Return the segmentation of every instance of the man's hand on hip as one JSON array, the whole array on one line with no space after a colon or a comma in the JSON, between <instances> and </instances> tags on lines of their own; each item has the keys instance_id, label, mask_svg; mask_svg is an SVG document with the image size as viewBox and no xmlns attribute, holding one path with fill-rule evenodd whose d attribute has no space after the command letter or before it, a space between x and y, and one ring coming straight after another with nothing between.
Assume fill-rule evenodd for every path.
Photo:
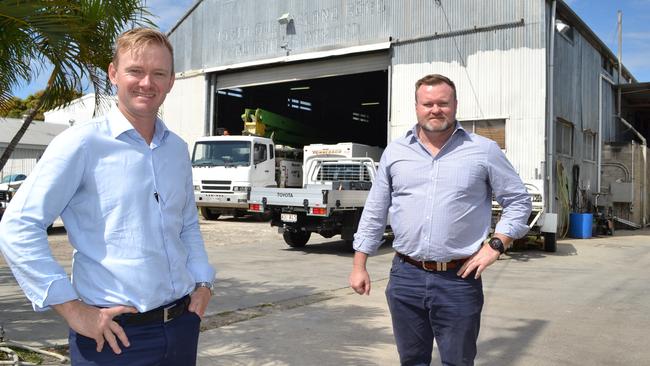
<instances>
[{"instance_id":1,"label":"man's hand on hip","mask_svg":"<svg viewBox=\"0 0 650 366\"><path fill-rule=\"evenodd\" d=\"M476 271L475 278L478 279L483 271L492 264L498 259L500 255L499 251L492 248L488 245L482 245L480 249L466 261L456 274L464 279L471 274L475 269Z\"/></svg>"},{"instance_id":2,"label":"man's hand on hip","mask_svg":"<svg viewBox=\"0 0 650 366\"><path fill-rule=\"evenodd\" d=\"M75 300L52 306L66 321L70 327L77 333L95 340L97 344L97 352L101 352L106 341L116 354L120 354L121 350L117 342L118 338L124 346L129 347L130 343L122 327L113 320L114 317L124 313L138 313L137 308L126 306L119 306L107 308L99 308L85 304L82 301Z\"/></svg>"}]
</instances>

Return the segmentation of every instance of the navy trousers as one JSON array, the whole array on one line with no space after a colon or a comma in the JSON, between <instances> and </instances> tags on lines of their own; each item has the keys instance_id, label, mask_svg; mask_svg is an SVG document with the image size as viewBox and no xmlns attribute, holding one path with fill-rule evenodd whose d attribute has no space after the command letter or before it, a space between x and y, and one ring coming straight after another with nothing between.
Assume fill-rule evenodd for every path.
<instances>
[{"instance_id":1,"label":"navy trousers","mask_svg":"<svg viewBox=\"0 0 650 366\"><path fill-rule=\"evenodd\" d=\"M392 319L394 334L401 364L405 366L425 365L429 366L431 362L434 338L438 346L442 365L473 365L477 351L476 344L480 327L480 316L484 300L481 279L476 280L472 276L464 279L456 275L457 269L438 272L428 272L413 265L396 256L393 260L389 282L386 289L386 295Z\"/></svg>"},{"instance_id":2,"label":"navy trousers","mask_svg":"<svg viewBox=\"0 0 650 366\"><path fill-rule=\"evenodd\" d=\"M122 353L118 355L113 352L107 342L100 353L96 352L96 343L94 339L86 337L70 330L69 337L69 347L72 366L109 366L192 366L196 364L197 348L200 324L200 317L192 312L186 311L183 315L166 323L158 322L140 325L130 325L120 324L124 329L129 340L130 347L124 347L118 339Z\"/></svg>"}]
</instances>

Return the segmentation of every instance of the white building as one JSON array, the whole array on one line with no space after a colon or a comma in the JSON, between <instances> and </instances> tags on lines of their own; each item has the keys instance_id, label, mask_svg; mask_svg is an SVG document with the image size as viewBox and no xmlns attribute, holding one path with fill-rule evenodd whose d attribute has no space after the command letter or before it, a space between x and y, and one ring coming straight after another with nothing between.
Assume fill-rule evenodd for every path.
<instances>
[{"instance_id":1,"label":"white building","mask_svg":"<svg viewBox=\"0 0 650 366\"><path fill-rule=\"evenodd\" d=\"M4 167L0 172L0 179L6 175L15 174L24 174L29 175L52 139L67 128L67 125L56 124L33 121L13 152L11 156ZM0 118L0 153L1 155L23 123L23 119L7 118Z\"/></svg>"},{"instance_id":2,"label":"white building","mask_svg":"<svg viewBox=\"0 0 650 366\"><path fill-rule=\"evenodd\" d=\"M92 119L95 108L95 93L90 93L72 101L71 103L64 107L60 107L44 112L45 123L64 124L70 126L76 123L81 123ZM114 96L104 98L100 106L99 113L94 116L101 116L110 110L110 107L114 104L115 98Z\"/></svg>"}]
</instances>

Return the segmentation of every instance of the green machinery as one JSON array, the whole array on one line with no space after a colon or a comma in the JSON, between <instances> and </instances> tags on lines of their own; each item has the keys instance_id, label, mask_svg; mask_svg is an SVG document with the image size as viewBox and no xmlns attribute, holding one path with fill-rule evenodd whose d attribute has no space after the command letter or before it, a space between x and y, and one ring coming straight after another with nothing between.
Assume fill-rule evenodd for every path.
<instances>
[{"instance_id":1,"label":"green machinery","mask_svg":"<svg viewBox=\"0 0 650 366\"><path fill-rule=\"evenodd\" d=\"M315 136L313 127L309 127L299 122L275 113L259 108L255 109L251 108L246 108L243 115L241 116L244 123L244 127L243 134L262 136L270 138L277 144L293 146L302 146L316 142L320 139Z\"/></svg>"}]
</instances>

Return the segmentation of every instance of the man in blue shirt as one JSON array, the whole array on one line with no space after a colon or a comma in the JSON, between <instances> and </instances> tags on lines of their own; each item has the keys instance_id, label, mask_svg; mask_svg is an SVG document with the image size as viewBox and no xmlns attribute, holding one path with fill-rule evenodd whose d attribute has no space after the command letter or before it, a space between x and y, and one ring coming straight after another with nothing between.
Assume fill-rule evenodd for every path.
<instances>
[{"instance_id":1,"label":"man in blue shirt","mask_svg":"<svg viewBox=\"0 0 650 366\"><path fill-rule=\"evenodd\" d=\"M531 200L521 180L495 142L464 130L456 120L457 101L454 82L444 76L433 74L418 80L415 86L417 124L402 137L389 144L382 156L378 173L368 197L354 242L355 254L349 281L352 288L359 294L370 294L371 283L366 267L367 257L376 253L381 243L388 216L395 236L392 247L396 251L386 292L397 347L402 365L429 365L435 337L443 365L473 365L483 303L481 273L496 260L514 240L528 233L527 221L531 211ZM489 242L485 243L491 223L491 203L493 194L503 209L503 213Z\"/></svg>"},{"instance_id":2,"label":"man in blue shirt","mask_svg":"<svg viewBox=\"0 0 650 366\"><path fill-rule=\"evenodd\" d=\"M117 106L104 117L70 128L53 140L40 161L11 202L0 225L0 246L18 282L36 310L55 309L70 325L70 354L74 365L195 365L200 321L209 302L215 273L208 260L199 229L197 211L194 201L189 155L186 143L168 129L157 116L158 110L174 83L173 50L165 35L152 29L138 28L124 33L118 40L113 60L108 69L109 78L117 88ZM72 282L49 251L46 229L58 215L63 219L73 251Z\"/></svg>"}]
</instances>

